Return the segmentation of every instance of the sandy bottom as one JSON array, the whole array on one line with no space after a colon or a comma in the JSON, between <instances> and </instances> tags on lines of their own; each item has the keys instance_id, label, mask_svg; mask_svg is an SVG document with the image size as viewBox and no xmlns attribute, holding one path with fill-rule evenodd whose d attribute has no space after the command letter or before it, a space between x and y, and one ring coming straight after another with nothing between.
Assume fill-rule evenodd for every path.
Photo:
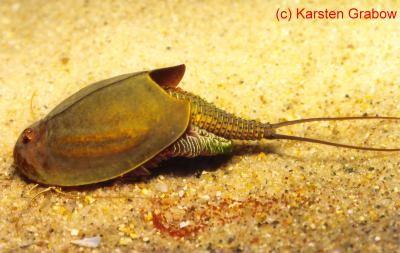
<instances>
[{"instance_id":1,"label":"sandy bottom","mask_svg":"<svg viewBox=\"0 0 400 253\"><path fill-rule=\"evenodd\" d=\"M326 1L317 7L301 1L274 2L257 1L0 1L0 251L89 251L93 249L72 245L71 241L100 235L101 241L95 251L182 251L265 252L269 251L340 252L352 251L369 252L399 252L400 213L400 156L396 153L363 152L289 141L263 141L263 147L227 158L182 160L166 163L146 179L125 178L97 186L63 190L64 194L48 192L31 199L44 188L23 179L13 166L12 150L18 135L27 126L43 117L64 98L90 83L120 74L184 63L188 66L181 87L198 95L226 110L245 118L273 122L316 116L399 115L400 26L398 21L343 20L331 21L327 20L279 22L274 18L277 7L314 7L346 10L352 6L350 2ZM400 130L394 123L381 121L363 122L318 123L286 128L284 132L355 144L393 147L400 145ZM400 9L391 1L381 1L379 5L358 6L364 8Z\"/></svg>"}]
</instances>

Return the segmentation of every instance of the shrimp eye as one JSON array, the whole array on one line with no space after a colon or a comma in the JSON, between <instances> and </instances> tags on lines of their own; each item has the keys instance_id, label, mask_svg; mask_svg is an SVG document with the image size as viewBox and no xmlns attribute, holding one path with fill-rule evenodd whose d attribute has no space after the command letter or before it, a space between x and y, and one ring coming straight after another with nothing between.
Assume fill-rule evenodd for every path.
<instances>
[{"instance_id":1,"label":"shrimp eye","mask_svg":"<svg viewBox=\"0 0 400 253\"><path fill-rule=\"evenodd\" d=\"M28 143L32 141L34 137L34 133L32 129L30 128L28 128L24 130L22 134L22 141L24 144Z\"/></svg>"}]
</instances>

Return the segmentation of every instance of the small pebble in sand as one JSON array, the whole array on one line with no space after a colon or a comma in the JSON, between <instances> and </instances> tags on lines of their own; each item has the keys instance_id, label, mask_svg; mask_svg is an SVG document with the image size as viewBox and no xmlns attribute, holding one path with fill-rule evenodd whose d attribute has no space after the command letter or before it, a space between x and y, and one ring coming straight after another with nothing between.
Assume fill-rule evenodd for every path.
<instances>
[{"instance_id":1,"label":"small pebble in sand","mask_svg":"<svg viewBox=\"0 0 400 253\"><path fill-rule=\"evenodd\" d=\"M101 237L99 236L94 236L96 237L92 237L84 238L80 240L75 240L71 241L71 243L82 247L95 248L96 248L100 245L101 239Z\"/></svg>"},{"instance_id":2,"label":"small pebble in sand","mask_svg":"<svg viewBox=\"0 0 400 253\"><path fill-rule=\"evenodd\" d=\"M151 196L152 192L151 194L151 190L150 192L149 190L144 188L145 189L141 189L143 190L141 191L143 195L147 196Z\"/></svg>"},{"instance_id":3,"label":"small pebble in sand","mask_svg":"<svg viewBox=\"0 0 400 253\"><path fill-rule=\"evenodd\" d=\"M121 237L119 241L119 245L121 245L125 246L130 244L134 241L129 237Z\"/></svg>"},{"instance_id":4,"label":"small pebble in sand","mask_svg":"<svg viewBox=\"0 0 400 253\"><path fill-rule=\"evenodd\" d=\"M70 234L73 236L77 236L79 234L79 230L77 229L71 229Z\"/></svg>"},{"instance_id":5,"label":"small pebble in sand","mask_svg":"<svg viewBox=\"0 0 400 253\"><path fill-rule=\"evenodd\" d=\"M202 199L207 201L210 200L210 196L208 195L204 195L200 197L202 198Z\"/></svg>"},{"instance_id":6,"label":"small pebble in sand","mask_svg":"<svg viewBox=\"0 0 400 253\"><path fill-rule=\"evenodd\" d=\"M164 192L164 193L168 191L168 185L162 182L160 182L155 185L155 186L158 191L163 192Z\"/></svg>"},{"instance_id":7,"label":"small pebble in sand","mask_svg":"<svg viewBox=\"0 0 400 253\"><path fill-rule=\"evenodd\" d=\"M179 227L181 228L188 227L186 226L190 225L190 221L182 221L181 223L180 221Z\"/></svg>"},{"instance_id":8,"label":"small pebble in sand","mask_svg":"<svg viewBox=\"0 0 400 253\"><path fill-rule=\"evenodd\" d=\"M96 201L95 200L93 197L89 196L85 196L85 198L84 199L87 204L91 204Z\"/></svg>"},{"instance_id":9,"label":"small pebble in sand","mask_svg":"<svg viewBox=\"0 0 400 253\"><path fill-rule=\"evenodd\" d=\"M149 212L144 216L146 217L144 217L146 221L152 221L153 217L152 213L150 212Z\"/></svg>"}]
</instances>

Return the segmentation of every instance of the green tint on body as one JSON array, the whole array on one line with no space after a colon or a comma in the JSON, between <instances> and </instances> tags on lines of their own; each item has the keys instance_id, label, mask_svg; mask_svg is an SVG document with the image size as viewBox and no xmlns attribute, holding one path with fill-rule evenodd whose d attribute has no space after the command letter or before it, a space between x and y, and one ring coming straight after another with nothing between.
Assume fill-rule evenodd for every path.
<instances>
[{"instance_id":1,"label":"green tint on body","mask_svg":"<svg viewBox=\"0 0 400 253\"><path fill-rule=\"evenodd\" d=\"M17 162L26 168L21 170L27 177L39 183L66 186L84 185L108 180L122 175L138 167L152 158L179 138L187 129L189 122L190 107L187 101L179 100L168 95L160 85L169 85L169 80L172 86L178 77L168 76L169 68L154 71L154 77L151 72L144 72L119 76L90 85L67 99L58 106L43 120L30 127L36 135L30 143L24 143L23 136L18 140L14 153ZM176 66L181 69L183 76L184 67Z\"/></svg>"}]
</instances>

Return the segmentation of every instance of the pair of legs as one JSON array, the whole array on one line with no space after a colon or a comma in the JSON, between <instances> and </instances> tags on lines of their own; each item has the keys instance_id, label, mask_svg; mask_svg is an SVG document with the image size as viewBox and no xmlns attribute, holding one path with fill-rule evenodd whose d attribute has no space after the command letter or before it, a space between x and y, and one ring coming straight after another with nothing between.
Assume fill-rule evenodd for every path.
<instances>
[{"instance_id":1,"label":"pair of legs","mask_svg":"<svg viewBox=\"0 0 400 253\"><path fill-rule=\"evenodd\" d=\"M233 141L223 138L192 125L186 133L170 146L158 155L140 167L134 170L133 173L136 175L148 175L151 173L147 170L156 167L162 161L172 157L188 157L207 156L211 156L229 154L233 152Z\"/></svg>"}]
</instances>

